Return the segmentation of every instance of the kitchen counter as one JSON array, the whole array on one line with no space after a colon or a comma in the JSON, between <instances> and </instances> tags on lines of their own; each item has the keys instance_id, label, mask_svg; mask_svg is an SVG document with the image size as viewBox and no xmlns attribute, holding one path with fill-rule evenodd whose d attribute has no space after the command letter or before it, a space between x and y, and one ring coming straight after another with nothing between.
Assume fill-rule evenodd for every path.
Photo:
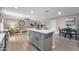
<instances>
[{"instance_id":1,"label":"kitchen counter","mask_svg":"<svg viewBox=\"0 0 79 59\"><path fill-rule=\"evenodd\" d=\"M27 29L27 33L29 37L29 41L40 50L45 51L51 50L52 48L52 43L53 35L53 31L51 30L43 30L31 29Z\"/></svg>"},{"instance_id":2,"label":"kitchen counter","mask_svg":"<svg viewBox=\"0 0 79 59\"><path fill-rule=\"evenodd\" d=\"M44 30L46 29L37 29L33 28L29 28L28 27L27 32L28 30L38 32L46 34L48 33L55 32L51 29L47 30L49 29Z\"/></svg>"}]
</instances>

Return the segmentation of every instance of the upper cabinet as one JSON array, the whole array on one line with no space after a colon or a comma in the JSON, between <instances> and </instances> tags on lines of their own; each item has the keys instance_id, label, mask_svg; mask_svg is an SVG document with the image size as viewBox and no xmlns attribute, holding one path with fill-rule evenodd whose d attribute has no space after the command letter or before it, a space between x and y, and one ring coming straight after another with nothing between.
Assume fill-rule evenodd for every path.
<instances>
[{"instance_id":1,"label":"upper cabinet","mask_svg":"<svg viewBox=\"0 0 79 59\"><path fill-rule=\"evenodd\" d=\"M75 17L65 19L66 26L67 25L79 25L79 16L75 16Z\"/></svg>"},{"instance_id":2,"label":"upper cabinet","mask_svg":"<svg viewBox=\"0 0 79 59\"><path fill-rule=\"evenodd\" d=\"M66 25L75 25L75 18L67 18L66 20L65 18Z\"/></svg>"},{"instance_id":3,"label":"upper cabinet","mask_svg":"<svg viewBox=\"0 0 79 59\"><path fill-rule=\"evenodd\" d=\"M77 16L77 19L75 23L77 25L79 25L79 16Z\"/></svg>"}]
</instances>

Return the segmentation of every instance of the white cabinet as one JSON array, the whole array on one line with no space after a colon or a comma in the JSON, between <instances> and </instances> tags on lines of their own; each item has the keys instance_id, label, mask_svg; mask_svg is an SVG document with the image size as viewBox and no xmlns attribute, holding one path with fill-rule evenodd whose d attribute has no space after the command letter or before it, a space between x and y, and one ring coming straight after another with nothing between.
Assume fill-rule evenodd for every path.
<instances>
[{"instance_id":1,"label":"white cabinet","mask_svg":"<svg viewBox=\"0 0 79 59\"><path fill-rule=\"evenodd\" d=\"M75 25L75 18L67 18L69 19L65 19L66 24L69 25Z\"/></svg>"}]
</instances>

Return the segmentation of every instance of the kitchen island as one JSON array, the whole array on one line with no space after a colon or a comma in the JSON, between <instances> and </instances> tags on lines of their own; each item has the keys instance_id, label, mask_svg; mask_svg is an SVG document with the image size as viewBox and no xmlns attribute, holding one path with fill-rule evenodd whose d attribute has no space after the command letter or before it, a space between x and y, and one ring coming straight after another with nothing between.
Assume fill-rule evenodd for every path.
<instances>
[{"instance_id":1,"label":"kitchen island","mask_svg":"<svg viewBox=\"0 0 79 59\"><path fill-rule=\"evenodd\" d=\"M52 49L52 42L53 34L53 30L45 30L33 29L27 29L27 32L29 37L29 41L36 47L40 50L43 51L47 51Z\"/></svg>"}]
</instances>

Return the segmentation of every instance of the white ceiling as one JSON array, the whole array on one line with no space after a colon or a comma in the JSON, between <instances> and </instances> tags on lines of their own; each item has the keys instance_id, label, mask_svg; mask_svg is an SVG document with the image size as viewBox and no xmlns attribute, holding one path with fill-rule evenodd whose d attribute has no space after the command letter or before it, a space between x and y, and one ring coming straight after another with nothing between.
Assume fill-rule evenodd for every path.
<instances>
[{"instance_id":1,"label":"white ceiling","mask_svg":"<svg viewBox=\"0 0 79 59\"><path fill-rule=\"evenodd\" d=\"M20 7L16 8L12 7L7 7L3 8L3 11L4 15L15 17L20 18L25 18L26 17L31 19L34 20L43 19L41 20L45 19L49 19L58 17L63 16L70 15L74 14L79 13L79 8L77 7ZM60 11L63 13L60 15L58 15L59 10ZM46 10L47 12L45 12ZM49 11L47 11L47 10L48 10ZM32 13L34 14L31 14Z\"/></svg>"}]
</instances>

